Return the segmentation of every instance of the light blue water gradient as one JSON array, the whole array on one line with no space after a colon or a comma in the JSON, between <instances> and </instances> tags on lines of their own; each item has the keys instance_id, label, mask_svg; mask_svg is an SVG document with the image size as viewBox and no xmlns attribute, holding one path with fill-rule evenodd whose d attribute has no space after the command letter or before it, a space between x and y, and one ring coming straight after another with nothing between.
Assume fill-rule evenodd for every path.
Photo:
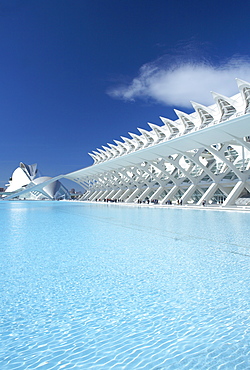
<instances>
[{"instance_id":1,"label":"light blue water gradient","mask_svg":"<svg viewBox=\"0 0 250 370\"><path fill-rule=\"evenodd\" d=\"M1 230L0 239L0 290L0 370L49 369L146 369L150 370L177 369L226 369L245 370L250 368L250 214L199 210L148 208L106 204L90 205L78 202L1 202L0 203Z\"/></svg>"}]
</instances>

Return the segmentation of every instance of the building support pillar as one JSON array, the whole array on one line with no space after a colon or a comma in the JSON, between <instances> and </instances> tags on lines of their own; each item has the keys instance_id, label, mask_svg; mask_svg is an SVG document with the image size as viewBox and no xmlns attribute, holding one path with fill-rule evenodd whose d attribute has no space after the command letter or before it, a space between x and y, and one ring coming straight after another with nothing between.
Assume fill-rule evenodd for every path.
<instances>
[{"instance_id":1,"label":"building support pillar","mask_svg":"<svg viewBox=\"0 0 250 370\"><path fill-rule=\"evenodd\" d=\"M120 190L116 191L115 195L114 193L113 196L114 198L119 199L120 199L120 196L128 189L118 189Z\"/></svg>"},{"instance_id":2,"label":"building support pillar","mask_svg":"<svg viewBox=\"0 0 250 370\"><path fill-rule=\"evenodd\" d=\"M202 203L205 199L207 203L208 203L210 199L211 199L215 192L218 188L218 184L216 183L212 183L202 196L198 202L197 205L202 205Z\"/></svg>"},{"instance_id":3,"label":"building support pillar","mask_svg":"<svg viewBox=\"0 0 250 370\"><path fill-rule=\"evenodd\" d=\"M129 188L126 190L125 191L120 198L122 201L126 201L124 200L130 195L133 190L134 189Z\"/></svg>"},{"instance_id":4,"label":"building support pillar","mask_svg":"<svg viewBox=\"0 0 250 370\"><path fill-rule=\"evenodd\" d=\"M140 195L139 199L144 200L150 192L150 191L154 190L152 188L149 188L145 189L143 193Z\"/></svg>"},{"instance_id":5,"label":"building support pillar","mask_svg":"<svg viewBox=\"0 0 250 370\"><path fill-rule=\"evenodd\" d=\"M164 190L165 189L161 186L157 189L156 190L152 196L150 198L150 202L153 198L157 199L157 198Z\"/></svg>"},{"instance_id":6,"label":"building support pillar","mask_svg":"<svg viewBox=\"0 0 250 370\"><path fill-rule=\"evenodd\" d=\"M233 205L240 194L243 190L245 186L245 183L241 181L239 181L234 187L231 191L228 196L223 203L222 206L225 207L229 205Z\"/></svg>"},{"instance_id":7,"label":"building support pillar","mask_svg":"<svg viewBox=\"0 0 250 370\"><path fill-rule=\"evenodd\" d=\"M133 202L137 195L141 190L140 188L136 188L133 192L128 198L126 201L127 203L132 202Z\"/></svg>"},{"instance_id":8,"label":"building support pillar","mask_svg":"<svg viewBox=\"0 0 250 370\"><path fill-rule=\"evenodd\" d=\"M186 204L189 199L190 199L192 195L195 191L197 188L197 186L193 184L185 191L185 192L181 198L182 204Z\"/></svg>"},{"instance_id":9,"label":"building support pillar","mask_svg":"<svg viewBox=\"0 0 250 370\"><path fill-rule=\"evenodd\" d=\"M103 192L99 190L96 191L95 190L93 194L92 192L92 196L91 194L88 198L89 201L93 201L93 199L99 197L97 196Z\"/></svg>"},{"instance_id":10,"label":"building support pillar","mask_svg":"<svg viewBox=\"0 0 250 370\"><path fill-rule=\"evenodd\" d=\"M180 186L175 185L162 200L160 203L163 204L165 204L167 200L173 201L172 200L172 199L176 193L177 193L180 188Z\"/></svg>"}]
</instances>

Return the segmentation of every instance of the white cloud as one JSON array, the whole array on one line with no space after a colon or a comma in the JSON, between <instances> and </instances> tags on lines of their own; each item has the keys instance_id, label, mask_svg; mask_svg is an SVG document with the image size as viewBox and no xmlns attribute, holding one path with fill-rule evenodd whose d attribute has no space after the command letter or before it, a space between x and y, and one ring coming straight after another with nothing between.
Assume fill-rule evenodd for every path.
<instances>
[{"instance_id":1,"label":"white cloud","mask_svg":"<svg viewBox=\"0 0 250 370\"><path fill-rule=\"evenodd\" d=\"M207 105L211 104L214 102L209 91L214 91L227 96L231 96L238 92L237 86L235 78L239 78L250 82L250 62L249 58L241 57L237 56L232 58L228 61L216 66L203 62L184 62L177 64L167 65L166 60L160 59L154 62L143 65L140 69L138 76L132 80L130 84L124 85L124 84L109 90L108 93L111 97L121 99L128 101L133 101L139 98L144 99L148 99L168 105L186 107L190 107L190 100Z\"/></svg>"}]
</instances>

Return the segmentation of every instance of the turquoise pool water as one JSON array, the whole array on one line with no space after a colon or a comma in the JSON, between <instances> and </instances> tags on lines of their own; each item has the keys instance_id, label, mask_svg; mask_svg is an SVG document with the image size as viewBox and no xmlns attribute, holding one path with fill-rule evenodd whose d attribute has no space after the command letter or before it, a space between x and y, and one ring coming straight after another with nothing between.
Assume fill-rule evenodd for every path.
<instances>
[{"instance_id":1,"label":"turquoise pool water","mask_svg":"<svg viewBox=\"0 0 250 370\"><path fill-rule=\"evenodd\" d=\"M203 369L250 369L250 214L214 211L128 207L108 204L92 205L70 202L1 202L0 203L1 226L0 243L0 285L1 289L0 308L0 370L49 369L134 369L162 370Z\"/></svg>"}]
</instances>

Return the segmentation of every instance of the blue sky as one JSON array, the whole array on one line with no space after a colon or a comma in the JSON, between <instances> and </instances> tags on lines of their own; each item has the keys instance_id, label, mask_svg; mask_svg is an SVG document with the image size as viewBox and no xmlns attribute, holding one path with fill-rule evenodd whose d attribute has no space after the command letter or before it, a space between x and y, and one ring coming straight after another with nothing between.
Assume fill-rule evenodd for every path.
<instances>
[{"instance_id":1,"label":"blue sky","mask_svg":"<svg viewBox=\"0 0 250 370\"><path fill-rule=\"evenodd\" d=\"M37 163L42 175L53 176L73 171L91 165L93 161L87 153L128 135L128 131L138 133L137 127L148 128L147 122L161 124L159 116L176 119L174 108L188 112L192 111L190 100L205 104L212 104L210 90L230 96L238 92L234 77L250 81L249 3L241 1L227 1L137 0L0 0L0 107L1 129L0 186L4 185L20 161L28 164Z\"/></svg>"}]
</instances>

